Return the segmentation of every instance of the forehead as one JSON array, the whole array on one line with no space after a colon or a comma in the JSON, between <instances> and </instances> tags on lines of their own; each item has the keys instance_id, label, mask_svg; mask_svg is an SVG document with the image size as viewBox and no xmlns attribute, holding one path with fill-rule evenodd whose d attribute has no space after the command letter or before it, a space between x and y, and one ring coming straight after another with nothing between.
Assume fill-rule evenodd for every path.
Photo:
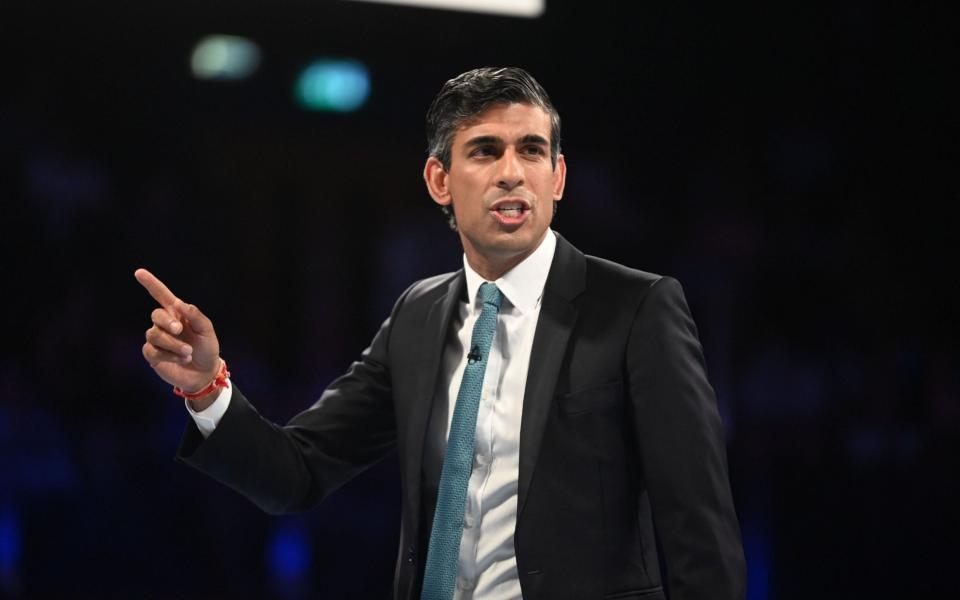
<instances>
[{"instance_id":1,"label":"forehead","mask_svg":"<svg viewBox=\"0 0 960 600\"><path fill-rule=\"evenodd\" d=\"M507 141L530 135L538 135L548 140L550 139L551 127L550 118L547 112L539 106L523 103L496 104L467 120L457 129L454 138L454 145L465 142L471 138L483 135L490 135L502 138Z\"/></svg>"}]
</instances>

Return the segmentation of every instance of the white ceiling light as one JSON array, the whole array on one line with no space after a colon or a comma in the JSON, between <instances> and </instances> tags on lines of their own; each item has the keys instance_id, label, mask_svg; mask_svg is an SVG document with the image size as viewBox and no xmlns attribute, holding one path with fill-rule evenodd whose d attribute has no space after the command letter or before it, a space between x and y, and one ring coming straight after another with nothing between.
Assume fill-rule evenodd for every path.
<instances>
[{"instance_id":1,"label":"white ceiling light","mask_svg":"<svg viewBox=\"0 0 960 600\"><path fill-rule=\"evenodd\" d=\"M371 2L439 9L474 12L503 15L532 18L541 16L545 9L545 0L352 0L354 1Z\"/></svg>"}]
</instances>

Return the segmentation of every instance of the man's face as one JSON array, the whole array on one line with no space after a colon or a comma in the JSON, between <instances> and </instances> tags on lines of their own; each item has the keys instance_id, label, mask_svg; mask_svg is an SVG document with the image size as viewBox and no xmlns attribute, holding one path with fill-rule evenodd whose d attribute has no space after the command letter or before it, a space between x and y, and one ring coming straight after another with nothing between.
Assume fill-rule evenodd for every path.
<instances>
[{"instance_id":1,"label":"man's face","mask_svg":"<svg viewBox=\"0 0 960 600\"><path fill-rule=\"evenodd\" d=\"M543 239L552 219L554 202L561 198L565 180L565 163L561 154L554 169L550 155L550 117L542 108L528 104L513 103L493 106L466 123L454 134L449 171L445 170L436 158L428 159L424 174L432 197L439 204L452 205L464 250L472 267L482 273L485 264L496 272L511 268L535 250Z\"/></svg>"}]
</instances>

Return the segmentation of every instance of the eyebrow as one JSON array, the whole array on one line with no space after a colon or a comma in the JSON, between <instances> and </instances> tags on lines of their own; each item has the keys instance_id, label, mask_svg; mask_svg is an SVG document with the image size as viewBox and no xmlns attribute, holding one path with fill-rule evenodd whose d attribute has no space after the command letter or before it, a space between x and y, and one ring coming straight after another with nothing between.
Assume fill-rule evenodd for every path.
<instances>
[{"instance_id":1,"label":"eyebrow","mask_svg":"<svg viewBox=\"0 0 960 600\"><path fill-rule=\"evenodd\" d=\"M475 146L497 144L504 143L501 137L490 135L481 135L470 139L465 142L465 146Z\"/></svg>"},{"instance_id":2,"label":"eyebrow","mask_svg":"<svg viewBox=\"0 0 960 600\"><path fill-rule=\"evenodd\" d=\"M488 135L481 135L470 139L465 142L465 146L476 146L492 144L503 144L503 139L498 136ZM549 141L540 135L534 134L527 134L517 140L517 145L522 145L531 144L549 146Z\"/></svg>"},{"instance_id":3,"label":"eyebrow","mask_svg":"<svg viewBox=\"0 0 960 600\"><path fill-rule=\"evenodd\" d=\"M518 141L518 145L523 145L532 144L537 145L548 146L549 144L548 140L539 135L533 134L529 134L522 137Z\"/></svg>"}]
</instances>

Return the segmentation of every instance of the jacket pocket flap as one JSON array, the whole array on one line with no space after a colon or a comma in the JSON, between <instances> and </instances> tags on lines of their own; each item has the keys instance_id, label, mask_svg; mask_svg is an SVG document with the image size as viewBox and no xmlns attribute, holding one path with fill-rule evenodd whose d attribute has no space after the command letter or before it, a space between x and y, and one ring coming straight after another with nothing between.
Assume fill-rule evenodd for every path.
<instances>
[{"instance_id":1,"label":"jacket pocket flap","mask_svg":"<svg viewBox=\"0 0 960 600\"><path fill-rule=\"evenodd\" d=\"M611 600L615 599L619 600L636 599L651 600L664 598L662 586L654 586L656 587L621 592L603 595L605 600Z\"/></svg>"},{"instance_id":2,"label":"jacket pocket flap","mask_svg":"<svg viewBox=\"0 0 960 600\"><path fill-rule=\"evenodd\" d=\"M565 416L572 416L583 413L590 412L619 404L622 394L622 381L616 381L565 394L558 396L558 406L561 414Z\"/></svg>"}]
</instances>

